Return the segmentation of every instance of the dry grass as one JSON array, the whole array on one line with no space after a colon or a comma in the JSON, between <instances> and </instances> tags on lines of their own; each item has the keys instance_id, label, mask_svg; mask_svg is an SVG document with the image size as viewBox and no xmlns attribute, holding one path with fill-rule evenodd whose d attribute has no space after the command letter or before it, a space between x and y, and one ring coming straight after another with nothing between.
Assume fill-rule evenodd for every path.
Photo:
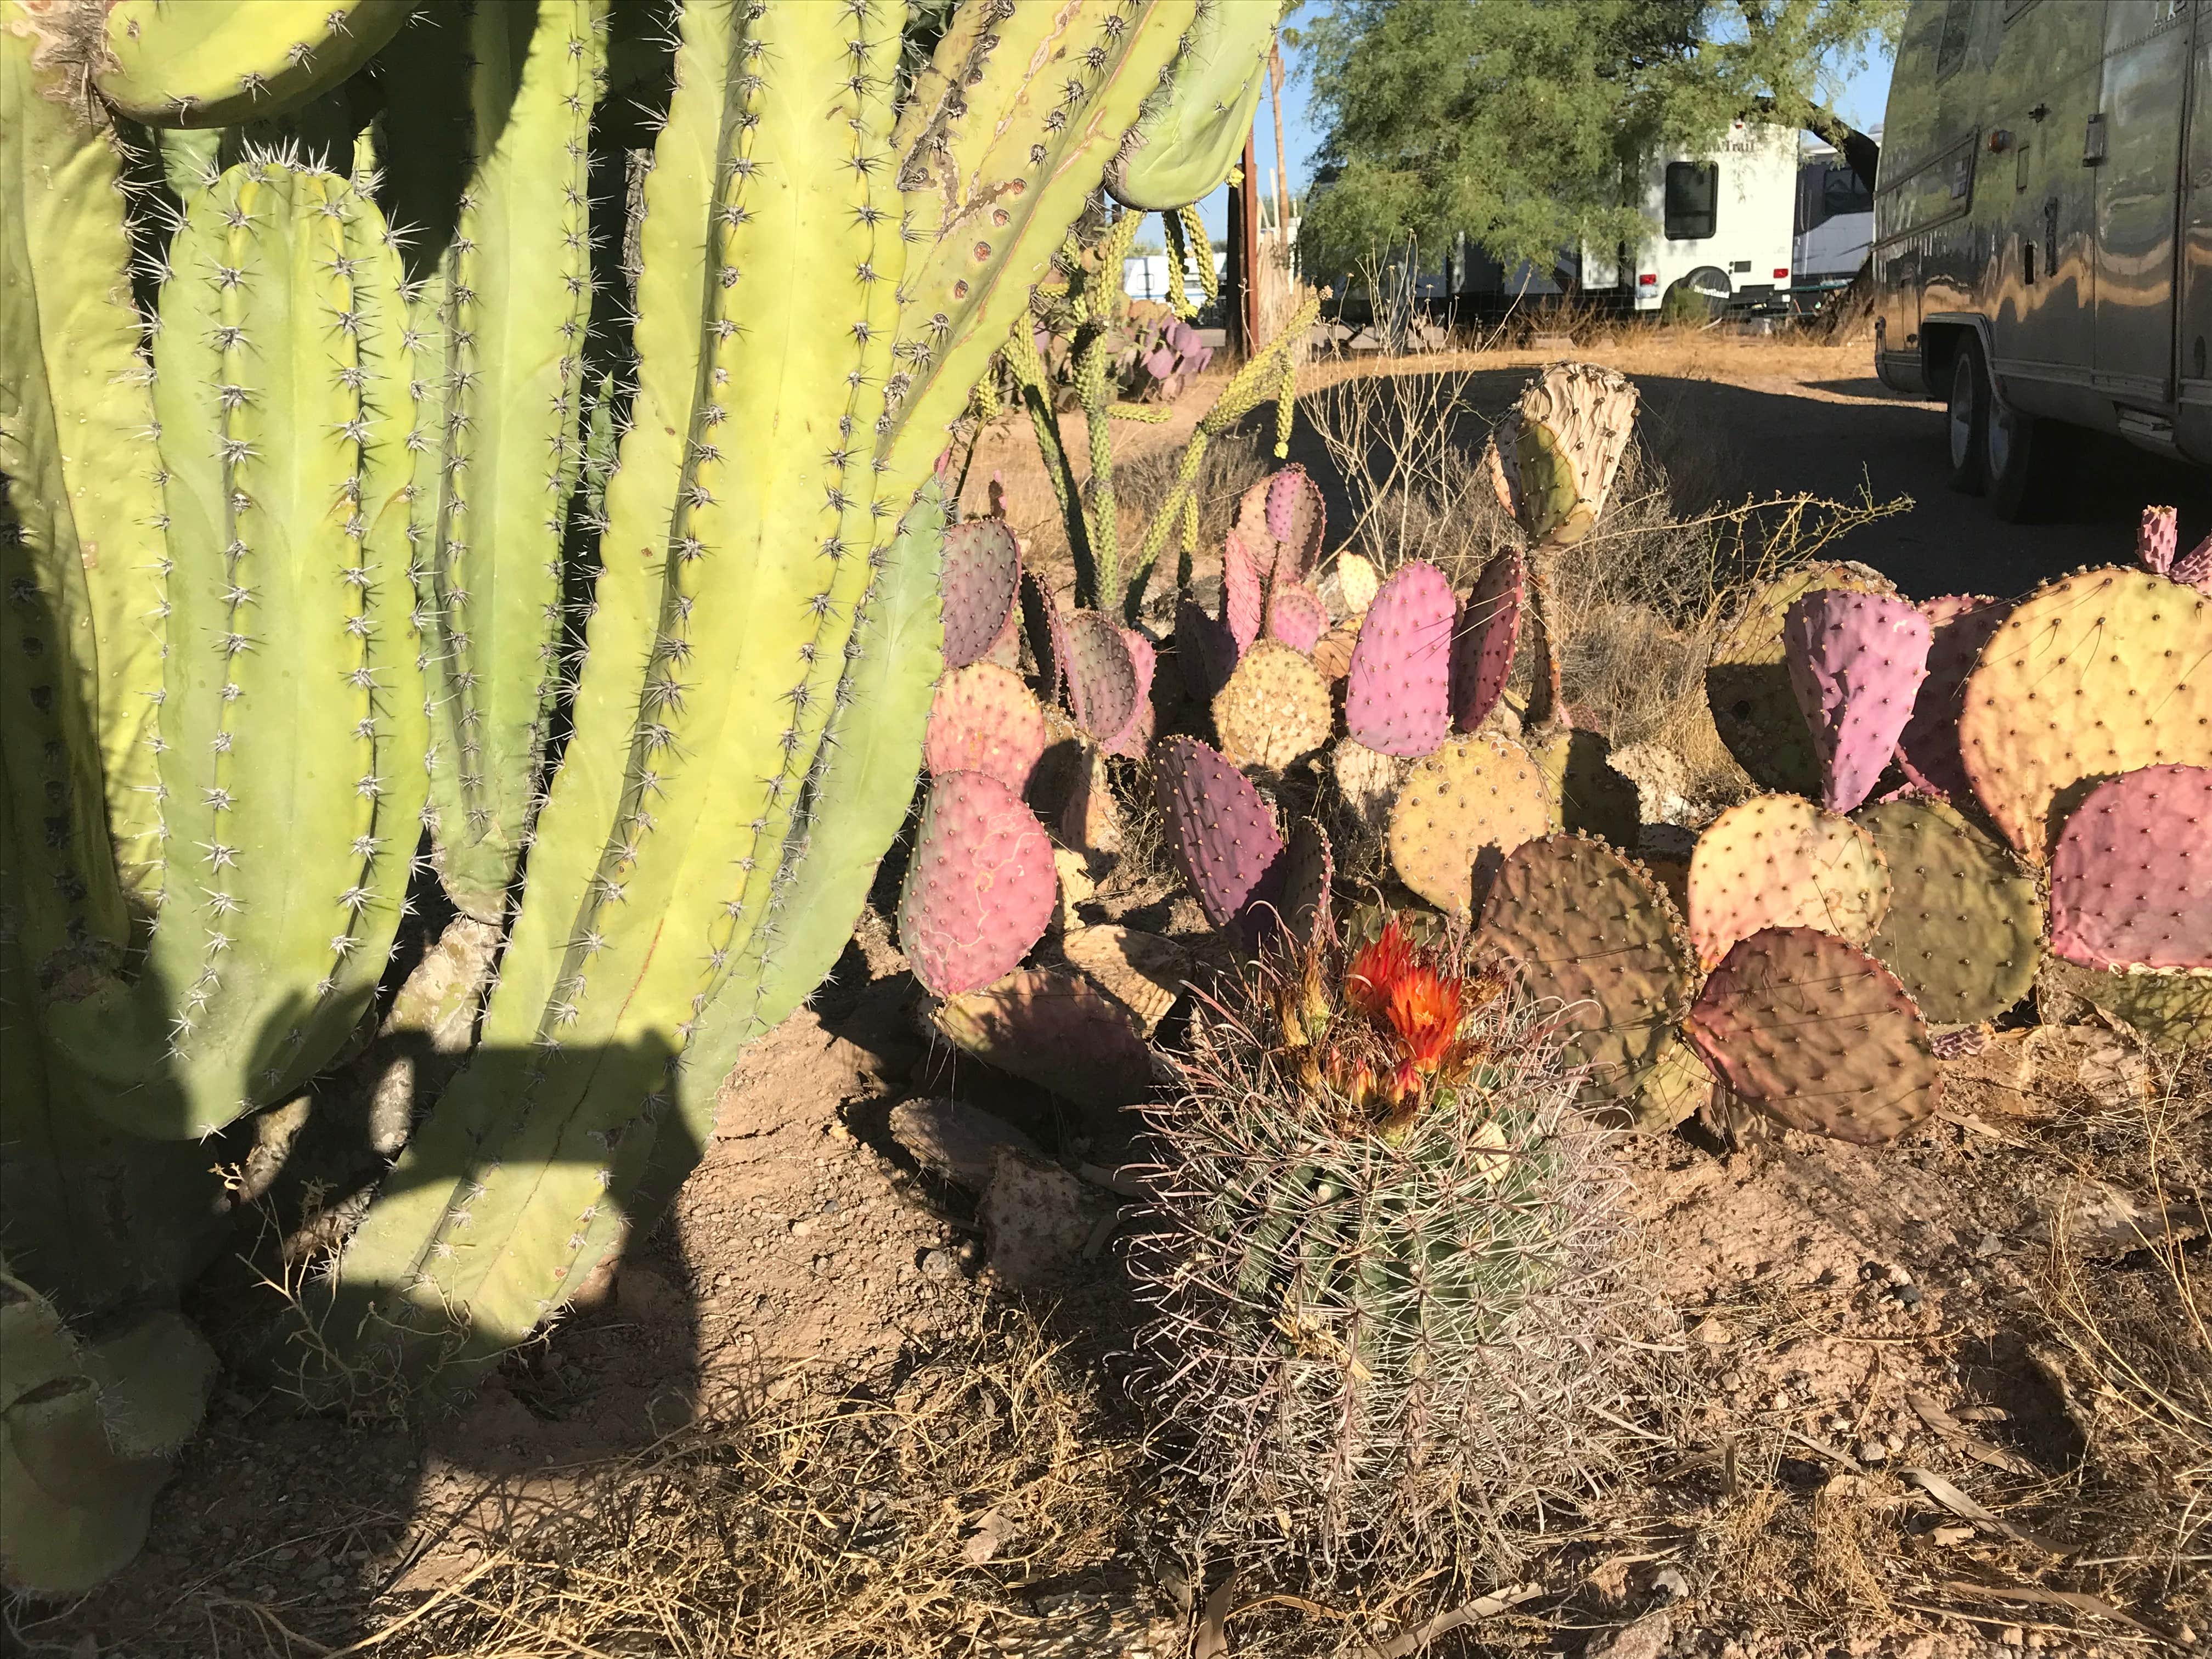
<instances>
[{"instance_id":1,"label":"dry grass","mask_svg":"<svg viewBox=\"0 0 2212 1659\"><path fill-rule=\"evenodd\" d=\"M1144 1507L1142 1440L1128 1420L1108 1409L1092 1356L1075 1356L1020 1310L1000 1310L969 1334L874 1390L804 1395L744 1421L696 1424L635 1457L578 1472L583 1486L559 1522L515 1534L465 1580L435 1592L375 1651L398 1658L665 1655L688 1659L804 1659L956 1651L1018 1636L1039 1623L1028 1596L1126 1552Z\"/></svg>"},{"instance_id":2,"label":"dry grass","mask_svg":"<svg viewBox=\"0 0 2212 1659\"><path fill-rule=\"evenodd\" d=\"M1680 432L1643 416L1603 516L1590 536L1556 556L1553 583L1564 695L1577 723L1606 736L1616 749L1653 744L1677 758L1680 795L1717 808L1752 787L1722 744L1707 709L1703 676L1715 641L1733 615L1746 584L1779 568L1818 556L1845 532L1899 509L1897 504L1832 502L1806 495L1730 503L1728 460L1704 432ZM1521 540L1479 465L1488 428L1465 406L1467 374L1500 366L1500 356L1437 353L1382 363L1322 366L1301 398L1301 412L1320 437L1353 509L1350 523L1330 538L1389 568L1417 557L1437 564L1462 587L1493 555ZM1516 678L1525 690L1534 665L1524 659Z\"/></svg>"}]
</instances>

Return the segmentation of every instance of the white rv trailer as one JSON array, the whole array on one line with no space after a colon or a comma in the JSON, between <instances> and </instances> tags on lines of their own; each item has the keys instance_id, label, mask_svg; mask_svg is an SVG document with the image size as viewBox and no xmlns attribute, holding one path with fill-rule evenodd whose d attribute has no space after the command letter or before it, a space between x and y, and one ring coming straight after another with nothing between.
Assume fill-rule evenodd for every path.
<instances>
[{"instance_id":1,"label":"white rv trailer","mask_svg":"<svg viewBox=\"0 0 2212 1659\"><path fill-rule=\"evenodd\" d=\"M1895 62L1876 191L1874 261L1875 372L1891 387L1948 403L1949 459L1955 486L1987 494L2002 517L2028 518L2045 503L2082 427L2114 434L2154 453L2212 464L2212 6L2187 0L1918 0L1907 16Z\"/></svg>"},{"instance_id":2,"label":"white rv trailer","mask_svg":"<svg viewBox=\"0 0 2212 1659\"><path fill-rule=\"evenodd\" d=\"M1833 146L1807 135L1802 142L1792 263L1794 284L1802 292L1842 286L1855 278L1868 258L1873 234L1873 191ZM1883 129L1878 125L1866 135L1879 144Z\"/></svg>"},{"instance_id":3,"label":"white rv trailer","mask_svg":"<svg viewBox=\"0 0 2212 1659\"><path fill-rule=\"evenodd\" d=\"M1697 154L1656 155L1642 169L1639 204L1647 228L1633 249L1565 251L1550 273L1525 264L1510 272L1475 249L1454 260L1448 289L1492 310L1522 298L1576 293L1604 299L1635 313L1657 313L1672 294L1687 291L1711 313L1784 308L1791 279L1793 228L1798 169L1797 134L1788 128L1738 121L1717 147Z\"/></svg>"}]
</instances>

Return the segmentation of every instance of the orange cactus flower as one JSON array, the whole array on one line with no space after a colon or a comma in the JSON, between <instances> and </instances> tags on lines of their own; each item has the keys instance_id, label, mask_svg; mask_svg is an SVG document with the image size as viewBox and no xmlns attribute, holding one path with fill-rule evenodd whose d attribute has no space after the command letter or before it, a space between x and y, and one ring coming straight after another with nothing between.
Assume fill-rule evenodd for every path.
<instances>
[{"instance_id":1,"label":"orange cactus flower","mask_svg":"<svg viewBox=\"0 0 2212 1659\"><path fill-rule=\"evenodd\" d=\"M1443 975L1428 963L1416 961L1393 985L1382 1013L1406 1047L1407 1061L1419 1074L1433 1075L1443 1066L1456 1039L1462 1011L1462 983L1456 976Z\"/></svg>"},{"instance_id":2,"label":"orange cactus flower","mask_svg":"<svg viewBox=\"0 0 2212 1659\"><path fill-rule=\"evenodd\" d=\"M1396 985L1415 967L1416 951L1395 916L1387 922L1380 936L1354 956L1346 970L1345 987L1346 1000L1359 1012L1378 1018L1383 1016Z\"/></svg>"}]
</instances>

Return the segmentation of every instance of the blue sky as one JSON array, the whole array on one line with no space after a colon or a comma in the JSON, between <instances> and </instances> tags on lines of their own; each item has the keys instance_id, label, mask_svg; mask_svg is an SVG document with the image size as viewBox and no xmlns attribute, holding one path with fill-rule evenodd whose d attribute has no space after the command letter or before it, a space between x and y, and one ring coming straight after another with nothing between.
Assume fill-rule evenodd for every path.
<instances>
[{"instance_id":1,"label":"blue sky","mask_svg":"<svg viewBox=\"0 0 2212 1659\"><path fill-rule=\"evenodd\" d=\"M1321 137L1308 118L1307 86L1300 75L1297 52L1286 48L1284 55L1291 73L1280 94L1285 149L1290 160L1288 174L1293 193L1302 191L1311 173L1313 155ZM1890 81L1891 60L1886 53L1864 65L1847 85L1839 101L1839 112L1855 126L1864 128L1881 121ZM1261 191L1269 190L1277 160L1269 101L1263 93L1257 124L1255 147ZM1216 236L1225 233L1226 191L1219 191L1201 204L1202 215ZM1285 21L1294 25L1314 7L1301 3Z\"/></svg>"}]
</instances>

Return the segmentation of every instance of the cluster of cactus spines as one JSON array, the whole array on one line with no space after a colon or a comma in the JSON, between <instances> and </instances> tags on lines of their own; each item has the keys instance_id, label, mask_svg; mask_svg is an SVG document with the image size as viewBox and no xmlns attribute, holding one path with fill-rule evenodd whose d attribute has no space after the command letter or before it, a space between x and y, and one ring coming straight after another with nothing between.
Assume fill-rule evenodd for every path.
<instances>
[{"instance_id":1,"label":"cluster of cactus spines","mask_svg":"<svg viewBox=\"0 0 2212 1659\"><path fill-rule=\"evenodd\" d=\"M1583 1068L1585 1099L1623 1103L1638 1094L1675 1045L1675 1029L1688 1012L1697 971L1696 957L1684 925L1662 887L1642 866L1601 841L1565 832L1528 842L1506 855L1486 903L1476 942L1511 962L1532 996L1558 1000L1568 1061Z\"/></svg>"},{"instance_id":2,"label":"cluster of cactus spines","mask_svg":"<svg viewBox=\"0 0 2212 1659\"><path fill-rule=\"evenodd\" d=\"M1251 908L1275 902L1281 886L1284 843L1265 799L1230 760L1202 742L1186 737L1170 737L1154 756L1155 787L1180 872L1212 926L1224 929L1242 923Z\"/></svg>"},{"instance_id":3,"label":"cluster of cactus spines","mask_svg":"<svg viewBox=\"0 0 2212 1659\"><path fill-rule=\"evenodd\" d=\"M1736 941L1768 927L1804 925L1862 944L1872 937L1890 905L1890 880L1881 853L1866 829L1799 797L1766 794L1741 802L1723 812L1700 836L1692 852L1687 888L1689 930L1704 968L1715 968Z\"/></svg>"},{"instance_id":4,"label":"cluster of cactus spines","mask_svg":"<svg viewBox=\"0 0 2212 1659\"><path fill-rule=\"evenodd\" d=\"M1080 610L1065 615L1054 634L1056 647L1065 652L1064 690L1076 725L1095 741L1106 742L1124 733L1135 716L1140 695L1135 664L1121 629L1100 611Z\"/></svg>"},{"instance_id":5,"label":"cluster of cactus spines","mask_svg":"<svg viewBox=\"0 0 2212 1659\"><path fill-rule=\"evenodd\" d=\"M1141 758L1149 749L1153 735L1156 718L1152 700L1152 684L1157 667L1157 650L1151 639L1134 629L1125 628L1120 630L1133 667L1136 694L1127 722L1118 731L1109 735L1099 745L1104 753L1128 758Z\"/></svg>"},{"instance_id":6,"label":"cluster of cactus spines","mask_svg":"<svg viewBox=\"0 0 2212 1659\"><path fill-rule=\"evenodd\" d=\"M1863 807L1854 818L1873 836L1892 883L1890 903L1866 948L1894 971L1929 1020L1939 1024L1963 1024L1996 1018L2030 991L2042 956L2043 903L2033 878L2007 850L1941 799L1905 798Z\"/></svg>"},{"instance_id":7,"label":"cluster of cactus spines","mask_svg":"<svg viewBox=\"0 0 2212 1659\"><path fill-rule=\"evenodd\" d=\"M2056 955L2083 966L2103 969L2212 969L2212 767L2160 764L2097 782L2071 811L2050 860L2051 949Z\"/></svg>"},{"instance_id":8,"label":"cluster of cactus spines","mask_svg":"<svg viewBox=\"0 0 2212 1659\"><path fill-rule=\"evenodd\" d=\"M1144 1096L1151 1079L1151 1053L1129 1011L1081 972L1044 966L1015 970L989 986L947 999L931 1016L935 1029L959 1048L1017 1076L1024 1077L1079 1104L1105 1109L1124 1107Z\"/></svg>"},{"instance_id":9,"label":"cluster of cactus spines","mask_svg":"<svg viewBox=\"0 0 2212 1659\"><path fill-rule=\"evenodd\" d=\"M1973 790L1958 750L1958 723L1966 679L1989 637L2010 613L2010 603L1984 596L1946 594L1923 602L1920 607L1932 625L1927 674L1916 696L1913 710L1899 739L1896 757L1901 770L1911 784L1960 805L1973 804Z\"/></svg>"},{"instance_id":10,"label":"cluster of cactus spines","mask_svg":"<svg viewBox=\"0 0 2212 1659\"><path fill-rule=\"evenodd\" d=\"M1026 790L1046 748L1047 736L1043 711L1018 674L993 662L975 662L949 672L940 682L931 706L923 757L927 771L937 775L962 771L979 771L997 778L1019 794Z\"/></svg>"},{"instance_id":11,"label":"cluster of cactus spines","mask_svg":"<svg viewBox=\"0 0 2212 1659\"><path fill-rule=\"evenodd\" d=\"M149 1314L100 1340L79 1340L52 1303L0 1262L0 1587L12 1593L55 1597L79 1595L128 1563L147 1536L154 1497L170 1474L169 1458L196 1430L217 1369L214 1352L188 1322L172 1311Z\"/></svg>"},{"instance_id":12,"label":"cluster of cactus spines","mask_svg":"<svg viewBox=\"0 0 2212 1659\"><path fill-rule=\"evenodd\" d=\"M8 112L0 127L0 337L23 349L0 352L0 468L9 495L0 527L1 597L9 637L0 675L26 678L8 696L10 726L7 742L26 769L36 756L40 778L18 775L27 853L45 866L38 884L21 893L38 957L70 943L126 944L130 913L150 907L161 886L162 851L155 764L162 629L161 490L141 355L142 323L124 272L131 255L117 148L33 71L34 43L11 0L0 15L0 91Z\"/></svg>"},{"instance_id":13,"label":"cluster of cactus spines","mask_svg":"<svg viewBox=\"0 0 2212 1659\"><path fill-rule=\"evenodd\" d=\"M1705 676L1708 699L1717 731L1737 763L1764 788L1811 796L1820 792L1820 763L1791 685L1784 638L1784 620L1790 605L1806 593L1825 589L1894 595L1895 588L1887 579L1863 565L1841 562L1796 567L1759 586L1747 596L1743 609L1715 648Z\"/></svg>"},{"instance_id":14,"label":"cluster of cactus spines","mask_svg":"<svg viewBox=\"0 0 2212 1659\"><path fill-rule=\"evenodd\" d=\"M1942 1079L1925 1024L1901 983L1881 963L1855 945L1815 927L1777 925L1736 941L1712 971L1686 1023L1687 1037L1733 1094L1796 1128L1867 1146L1886 1143L1934 1113Z\"/></svg>"},{"instance_id":15,"label":"cluster of cactus spines","mask_svg":"<svg viewBox=\"0 0 2212 1659\"><path fill-rule=\"evenodd\" d=\"M1279 772L1301 757L1325 747L1332 730L1333 711L1328 683L1304 654L1287 644L1261 640L1245 653L1212 704L1212 720L1222 753L1237 764Z\"/></svg>"},{"instance_id":16,"label":"cluster of cactus spines","mask_svg":"<svg viewBox=\"0 0 2212 1659\"><path fill-rule=\"evenodd\" d=\"M312 1074L351 1030L376 987L398 920L425 792L422 710L405 538L411 364L397 249L375 206L331 173L253 158L193 199L169 252L155 362L154 410L163 471L165 548L157 794L168 852L160 910L140 972L52 1005L50 1028L106 1115L138 1133L183 1137L208 1133Z\"/></svg>"},{"instance_id":17,"label":"cluster of cactus spines","mask_svg":"<svg viewBox=\"0 0 2212 1659\"><path fill-rule=\"evenodd\" d=\"M1016 538L1002 520L994 517L968 520L946 530L944 553L943 602L945 667L955 670L985 658L1000 638L1014 613L1023 573Z\"/></svg>"},{"instance_id":18,"label":"cluster of cactus spines","mask_svg":"<svg viewBox=\"0 0 2212 1659\"><path fill-rule=\"evenodd\" d=\"M2136 539L2137 562L2146 569L2159 574L2168 574L2178 553L2178 510L2171 505L2148 505L2142 509Z\"/></svg>"},{"instance_id":19,"label":"cluster of cactus spines","mask_svg":"<svg viewBox=\"0 0 2212 1659\"><path fill-rule=\"evenodd\" d=\"M1303 583L1286 583L1277 586L1269 594L1265 629L1267 637L1279 641L1300 653L1310 654L1329 627L1328 612L1320 597Z\"/></svg>"},{"instance_id":20,"label":"cluster of cactus spines","mask_svg":"<svg viewBox=\"0 0 2212 1659\"><path fill-rule=\"evenodd\" d=\"M1512 669L1527 580L1526 558L1518 549L1508 549L1493 556L1483 568L1461 611L1455 630L1450 680L1454 722L1462 732L1472 732L1486 719L1502 696Z\"/></svg>"},{"instance_id":21,"label":"cluster of cactus spines","mask_svg":"<svg viewBox=\"0 0 2212 1659\"><path fill-rule=\"evenodd\" d=\"M1391 811L1387 837L1391 862L1407 888L1446 915L1464 919L1474 915L1504 856L1552 830L1554 807L1539 769L1525 750L1500 733L1486 732L1454 738L1417 763L1405 778Z\"/></svg>"},{"instance_id":22,"label":"cluster of cactus spines","mask_svg":"<svg viewBox=\"0 0 2212 1659\"><path fill-rule=\"evenodd\" d=\"M1987 641L1966 683L1958 726L1960 755L1982 805L2001 832L2033 862L2043 862L2056 830L2051 817L2083 781L2159 764L2212 765L2212 599L2145 569L2090 569L2046 584L2020 602Z\"/></svg>"},{"instance_id":23,"label":"cluster of cactus spines","mask_svg":"<svg viewBox=\"0 0 2212 1659\"><path fill-rule=\"evenodd\" d=\"M1929 618L1902 598L1820 589L1798 597L1784 614L1784 641L1788 672L1820 768L1822 804L1832 812L1850 812L1870 796L1889 764L1924 679L1932 633Z\"/></svg>"},{"instance_id":24,"label":"cluster of cactus spines","mask_svg":"<svg viewBox=\"0 0 2212 1659\"><path fill-rule=\"evenodd\" d=\"M1015 968L1042 935L1051 918L1057 886L1049 838L1018 793L1000 780L981 772L953 772L933 778L919 827L899 905L899 938L917 979L935 995L954 995L988 985Z\"/></svg>"},{"instance_id":25,"label":"cluster of cactus spines","mask_svg":"<svg viewBox=\"0 0 2212 1659\"><path fill-rule=\"evenodd\" d=\"M1435 750L1449 730L1451 645L1456 601L1443 571L1425 561L1409 561L1391 574L1368 609L1350 665L1344 710L1351 736L1370 748L1398 756L1421 756Z\"/></svg>"},{"instance_id":26,"label":"cluster of cactus spines","mask_svg":"<svg viewBox=\"0 0 2212 1659\"><path fill-rule=\"evenodd\" d=\"M1171 210L1203 198L1228 178L1252 129L1279 12L1276 0L1217 0L1197 8L1172 64L1172 78L1152 96L1106 175L1107 189L1124 205L1145 210Z\"/></svg>"},{"instance_id":27,"label":"cluster of cactus spines","mask_svg":"<svg viewBox=\"0 0 2212 1659\"><path fill-rule=\"evenodd\" d=\"M398 216L445 233L410 301L425 431L411 497L416 579L427 603L434 848L440 876L458 908L487 920L499 917L527 838L562 672L563 536L581 460L585 335L593 300L587 147L604 70L606 0L552 0L532 9L473 3L442 22L441 33L458 31L465 70L458 79L444 73L450 59L407 32L387 58L386 81L409 118L390 122L380 155ZM455 106L447 122L432 119L441 98ZM467 168L456 192L449 188L456 161ZM407 96L419 76L425 96Z\"/></svg>"},{"instance_id":28,"label":"cluster of cactus spines","mask_svg":"<svg viewBox=\"0 0 2212 1659\"><path fill-rule=\"evenodd\" d=\"M50 36L51 63L71 62L109 107L148 125L187 128L226 127L277 115L337 85L389 40L414 10L414 0L259 0L253 6L176 3L173 0L63 0L25 11Z\"/></svg>"}]
</instances>

